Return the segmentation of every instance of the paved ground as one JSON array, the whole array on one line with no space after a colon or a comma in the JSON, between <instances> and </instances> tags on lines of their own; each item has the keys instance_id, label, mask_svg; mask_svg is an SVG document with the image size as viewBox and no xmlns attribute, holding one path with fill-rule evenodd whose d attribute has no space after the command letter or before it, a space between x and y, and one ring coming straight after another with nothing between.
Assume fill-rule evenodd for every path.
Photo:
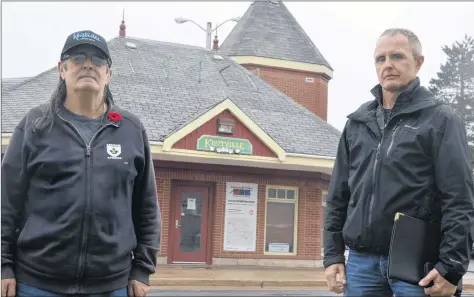
<instances>
[{"instance_id":1,"label":"paved ground","mask_svg":"<svg viewBox=\"0 0 474 297\"><path fill-rule=\"evenodd\" d=\"M202 268L159 267L154 275L152 275L150 281L152 286L159 286L164 289L169 286L189 288L193 289L198 287L209 286L246 287L268 288L275 287L287 287L291 285L292 289L299 289L303 287L312 287L324 281L323 285L325 286L324 275L322 269L306 269L252 268L247 268L243 267L235 268L224 267L208 269Z\"/></svg>"},{"instance_id":2,"label":"paved ground","mask_svg":"<svg viewBox=\"0 0 474 297\"><path fill-rule=\"evenodd\" d=\"M217 292L216 290L228 292L226 296L237 296L242 292L246 291L249 297L253 295L251 291L258 292L262 292L262 290L272 290L272 295L261 295L269 292L259 293L261 296L290 296L299 291L301 296L307 296L318 295L326 289L326 284L323 269L319 268L305 269L299 268L294 268L290 269L286 268L224 267L216 267L211 269L192 267L178 267L160 266L150 280L151 286L156 290L163 290L156 292L163 293L166 297L166 292L182 292L189 295L179 295L182 296L205 296L208 291ZM465 292L474 297L474 261L471 261L468 273L464 276L463 283ZM335 295L322 295L325 296L337 296ZM285 292L291 292L286 295Z\"/></svg>"},{"instance_id":3,"label":"paved ground","mask_svg":"<svg viewBox=\"0 0 474 297\"><path fill-rule=\"evenodd\" d=\"M342 294L338 295L325 290L238 290L232 289L234 290L151 290L147 296L147 297L162 296L205 296L209 297L216 296L296 296L343 296ZM467 297L473 297L474 293L469 293L461 295Z\"/></svg>"},{"instance_id":4,"label":"paved ground","mask_svg":"<svg viewBox=\"0 0 474 297\"><path fill-rule=\"evenodd\" d=\"M146 296L209 296L207 297L214 296L338 296L338 295L322 290L153 290Z\"/></svg>"}]
</instances>

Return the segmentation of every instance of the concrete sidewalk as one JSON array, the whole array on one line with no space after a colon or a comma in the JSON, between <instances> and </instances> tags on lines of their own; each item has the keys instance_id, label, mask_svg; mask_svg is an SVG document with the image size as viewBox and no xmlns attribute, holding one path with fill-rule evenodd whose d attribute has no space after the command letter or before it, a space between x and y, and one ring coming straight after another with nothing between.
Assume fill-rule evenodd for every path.
<instances>
[{"instance_id":1,"label":"concrete sidewalk","mask_svg":"<svg viewBox=\"0 0 474 297\"><path fill-rule=\"evenodd\" d=\"M308 269L296 268L292 269L284 268L244 268L240 267L224 268L205 268L163 267L158 267L156 272L151 278L151 286L156 288L185 287L220 287L238 287L242 289L261 288L274 289L272 288L326 289L326 284L323 269ZM474 273L468 273L464 278L464 291L474 291Z\"/></svg>"},{"instance_id":2,"label":"concrete sidewalk","mask_svg":"<svg viewBox=\"0 0 474 297\"><path fill-rule=\"evenodd\" d=\"M172 286L209 287L217 286L236 287L257 287L261 288L266 287L321 287L324 281L324 275L322 269L282 269L274 268L270 269L266 268L191 268L171 267L158 267L156 272L151 278L151 285L162 287Z\"/></svg>"}]
</instances>

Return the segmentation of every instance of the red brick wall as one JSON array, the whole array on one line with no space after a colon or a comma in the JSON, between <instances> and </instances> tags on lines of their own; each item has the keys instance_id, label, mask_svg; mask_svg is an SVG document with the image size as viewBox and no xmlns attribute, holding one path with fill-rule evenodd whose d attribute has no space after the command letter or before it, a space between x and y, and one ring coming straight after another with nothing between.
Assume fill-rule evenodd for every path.
<instances>
[{"instance_id":1,"label":"red brick wall","mask_svg":"<svg viewBox=\"0 0 474 297\"><path fill-rule=\"evenodd\" d=\"M171 163L160 163L155 165L159 201L162 217L162 225L161 250L158 256L167 256L168 248L168 230L170 215L170 200L172 180L188 180L210 182L215 184L215 194L214 223L212 235L213 246L212 257L221 258L258 258L316 260L321 259L320 253L321 249L321 218L322 214L321 199L321 189L327 189L329 177L315 173L307 173L273 171L260 169L249 169L234 167L191 164L187 166L181 164L177 166ZM297 256L264 256L265 199L266 185L275 185L297 187L299 188ZM226 182L238 182L257 183L259 187L258 194L257 240L256 253L223 252L225 200L225 192ZM276 176L271 173L276 172Z\"/></svg>"},{"instance_id":2,"label":"red brick wall","mask_svg":"<svg viewBox=\"0 0 474 297\"><path fill-rule=\"evenodd\" d=\"M227 110L223 111L223 112L207 122L200 127L190 133L176 143L173 148L181 149L196 150L197 141L201 135L208 135L224 137L248 139L253 147L253 155L257 156L272 157L276 157L276 154L269 149L264 143L245 126L232 114ZM226 134L221 134L217 133L217 126L218 118L234 119L234 135Z\"/></svg>"},{"instance_id":3,"label":"red brick wall","mask_svg":"<svg viewBox=\"0 0 474 297\"><path fill-rule=\"evenodd\" d=\"M282 69L270 67L251 65L241 65L251 71L259 69L259 76L274 87L283 93L292 98L298 103L302 105L323 119L327 121L328 97L328 80L321 75L309 72L295 71L286 69ZM305 82L306 77L314 78L314 82Z\"/></svg>"}]
</instances>

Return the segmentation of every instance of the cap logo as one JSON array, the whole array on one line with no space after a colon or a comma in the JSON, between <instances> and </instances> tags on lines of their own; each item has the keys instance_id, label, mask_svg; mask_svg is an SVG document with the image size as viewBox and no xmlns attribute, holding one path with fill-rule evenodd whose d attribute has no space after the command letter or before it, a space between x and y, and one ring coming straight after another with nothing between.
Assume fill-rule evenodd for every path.
<instances>
[{"instance_id":1,"label":"cap logo","mask_svg":"<svg viewBox=\"0 0 474 297\"><path fill-rule=\"evenodd\" d=\"M99 42L101 41L99 37L96 35L92 33L86 32L81 32L79 33L74 33L72 37L73 41L74 40L91 39Z\"/></svg>"}]
</instances>

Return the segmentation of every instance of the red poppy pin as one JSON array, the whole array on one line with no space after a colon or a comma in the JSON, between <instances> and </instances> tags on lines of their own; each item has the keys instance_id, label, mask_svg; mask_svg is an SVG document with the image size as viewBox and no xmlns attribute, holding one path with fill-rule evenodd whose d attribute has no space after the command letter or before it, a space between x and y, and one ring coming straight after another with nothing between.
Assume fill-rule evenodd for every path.
<instances>
[{"instance_id":1,"label":"red poppy pin","mask_svg":"<svg viewBox=\"0 0 474 297\"><path fill-rule=\"evenodd\" d=\"M116 122L120 121L122 117L119 113L115 112L111 112L108 114L108 118L112 121Z\"/></svg>"}]
</instances>

